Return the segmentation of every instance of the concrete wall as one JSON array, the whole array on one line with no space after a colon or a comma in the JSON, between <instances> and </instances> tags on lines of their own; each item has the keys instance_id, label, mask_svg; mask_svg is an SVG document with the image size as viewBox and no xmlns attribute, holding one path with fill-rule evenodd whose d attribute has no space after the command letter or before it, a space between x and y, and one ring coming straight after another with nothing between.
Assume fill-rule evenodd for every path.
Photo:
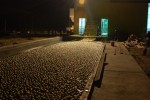
<instances>
[{"instance_id":1,"label":"concrete wall","mask_svg":"<svg viewBox=\"0 0 150 100\"><path fill-rule=\"evenodd\" d=\"M132 2L122 2L124 3L118 2L114 2L111 0L87 0L87 1L84 6L80 6L77 2L75 8L75 33L78 34L78 26L79 18L82 17L88 18L90 19L97 20L97 21L101 19L102 18L108 18L109 20L109 34L110 36L114 34L115 29L117 29L120 33L125 34L135 34L139 36L145 34L147 25L147 13L148 5L147 3L143 3L139 2L138 3Z\"/></svg>"}]
</instances>

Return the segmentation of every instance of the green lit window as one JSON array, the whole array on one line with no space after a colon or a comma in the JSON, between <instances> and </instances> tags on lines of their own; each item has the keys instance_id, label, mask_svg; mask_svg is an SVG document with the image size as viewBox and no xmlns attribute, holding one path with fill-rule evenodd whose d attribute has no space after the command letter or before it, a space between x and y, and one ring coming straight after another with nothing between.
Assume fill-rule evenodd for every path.
<instances>
[{"instance_id":1,"label":"green lit window","mask_svg":"<svg viewBox=\"0 0 150 100\"><path fill-rule=\"evenodd\" d=\"M108 19L101 19L101 35L106 36L108 35Z\"/></svg>"}]
</instances>

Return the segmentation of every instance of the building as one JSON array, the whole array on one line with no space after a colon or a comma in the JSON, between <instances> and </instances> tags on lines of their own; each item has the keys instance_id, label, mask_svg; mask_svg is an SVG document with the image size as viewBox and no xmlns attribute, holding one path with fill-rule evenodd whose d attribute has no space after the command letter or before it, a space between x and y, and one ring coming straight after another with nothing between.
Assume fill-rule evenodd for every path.
<instances>
[{"instance_id":1,"label":"building","mask_svg":"<svg viewBox=\"0 0 150 100\"><path fill-rule=\"evenodd\" d=\"M147 29L147 25L148 5L148 0L75 0L74 11L74 32L76 35L93 36L106 36L113 37L116 35L121 37L125 37L131 35L129 34L134 34L138 36L142 36L146 33Z\"/></svg>"}]
</instances>

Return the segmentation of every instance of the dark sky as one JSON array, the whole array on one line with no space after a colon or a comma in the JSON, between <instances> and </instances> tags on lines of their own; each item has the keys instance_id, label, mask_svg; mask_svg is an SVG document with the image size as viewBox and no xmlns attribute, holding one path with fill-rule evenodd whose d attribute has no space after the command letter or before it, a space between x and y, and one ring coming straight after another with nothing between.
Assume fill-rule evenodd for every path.
<instances>
[{"instance_id":1,"label":"dark sky","mask_svg":"<svg viewBox=\"0 0 150 100\"><path fill-rule=\"evenodd\" d=\"M1 32L4 28L4 26L6 21L7 29L8 30L28 30L32 28L34 28L35 30L39 30L56 29L64 29L66 26L68 21L69 11L69 7L73 5L73 1L75 0L0 0L0 28Z\"/></svg>"}]
</instances>

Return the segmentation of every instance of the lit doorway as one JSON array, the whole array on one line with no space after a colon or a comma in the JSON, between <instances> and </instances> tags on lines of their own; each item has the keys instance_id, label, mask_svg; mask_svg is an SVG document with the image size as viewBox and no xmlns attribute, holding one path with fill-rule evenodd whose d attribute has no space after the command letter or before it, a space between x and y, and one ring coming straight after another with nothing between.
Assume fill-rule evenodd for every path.
<instances>
[{"instance_id":1,"label":"lit doorway","mask_svg":"<svg viewBox=\"0 0 150 100\"><path fill-rule=\"evenodd\" d=\"M84 35L86 23L86 18L79 18L79 35Z\"/></svg>"},{"instance_id":2,"label":"lit doorway","mask_svg":"<svg viewBox=\"0 0 150 100\"><path fill-rule=\"evenodd\" d=\"M148 3L148 10L147 23L147 32L150 31L150 3Z\"/></svg>"},{"instance_id":3,"label":"lit doorway","mask_svg":"<svg viewBox=\"0 0 150 100\"><path fill-rule=\"evenodd\" d=\"M104 36L108 36L108 19L106 19L102 18L101 21L101 35Z\"/></svg>"}]
</instances>

